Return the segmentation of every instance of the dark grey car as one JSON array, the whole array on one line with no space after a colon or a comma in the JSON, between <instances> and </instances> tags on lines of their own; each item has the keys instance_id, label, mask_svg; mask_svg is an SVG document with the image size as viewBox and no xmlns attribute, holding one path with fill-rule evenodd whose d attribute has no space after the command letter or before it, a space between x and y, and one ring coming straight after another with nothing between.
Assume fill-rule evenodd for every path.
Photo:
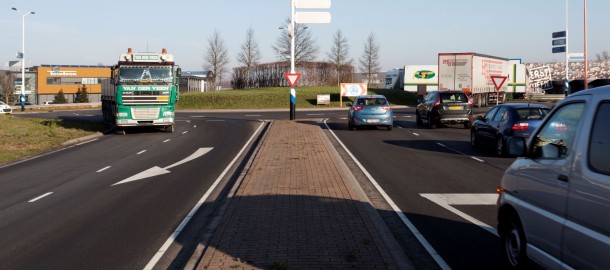
<instances>
[{"instance_id":1,"label":"dark grey car","mask_svg":"<svg viewBox=\"0 0 610 270\"><path fill-rule=\"evenodd\" d=\"M470 128L470 126L472 115L472 109L473 105L467 96L463 91L456 90L430 91L424 100L416 107L416 122L418 126L422 126L425 121L427 128L434 128L440 124L463 124L465 128Z\"/></svg>"}]
</instances>

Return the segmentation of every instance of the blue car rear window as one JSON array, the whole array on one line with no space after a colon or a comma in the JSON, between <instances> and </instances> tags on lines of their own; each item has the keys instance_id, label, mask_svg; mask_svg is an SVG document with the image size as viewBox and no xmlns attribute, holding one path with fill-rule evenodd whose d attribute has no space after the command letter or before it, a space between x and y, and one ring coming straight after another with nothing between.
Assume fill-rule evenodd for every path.
<instances>
[{"instance_id":1,"label":"blue car rear window","mask_svg":"<svg viewBox=\"0 0 610 270\"><path fill-rule=\"evenodd\" d=\"M516 110L518 116L518 120L538 120L542 119L549 113L550 109L542 108L521 108Z\"/></svg>"},{"instance_id":2,"label":"blue car rear window","mask_svg":"<svg viewBox=\"0 0 610 270\"><path fill-rule=\"evenodd\" d=\"M386 99L382 98L368 98L364 99L359 99L357 104L360 105L388 105L388 103Z\"/></svg>"}]
</instances>

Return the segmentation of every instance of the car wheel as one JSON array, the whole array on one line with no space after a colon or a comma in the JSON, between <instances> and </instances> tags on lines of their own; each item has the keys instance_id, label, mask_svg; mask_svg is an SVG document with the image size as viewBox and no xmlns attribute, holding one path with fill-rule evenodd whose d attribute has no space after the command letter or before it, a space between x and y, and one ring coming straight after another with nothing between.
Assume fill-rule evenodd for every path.
<instances>
[{"instance_id":1,"label":"car wheel","mask_svg":"<svg viewBox=\"0 0 610 270\"><path fill-rule=\"evenodd\" d=\"M423 124L423 122L419 115L419 114L416 110L416 125L418 126L422 126Z\"/></svg>"},{"instance_id":2,"label":"car wheel","mask_svg":"<svg viewBox=\"0 0 610 270\"><path fill-rule=\"evenodd\" d=\"M528 259L526 252L526 239L522 227L521 223L517 217L513 216L508 220L506 221L505 228L500 235L506 257L509 264L514 268L519 269L523 269L527 268Z\"/></svg>"},{"instance_id":3,"label":"car wheel","mask_svg":"<svg viewBox=\"0 0 610 270\"><path fill-rule=\"evenodd\" d=\"M436 128L436 124L432 121L430 114L427 114L427 127L430 129L432 129Z\"/></svg>"},{"instance_id":4,"label":"car wheel","mask_svg":"<svg viewBox=\"0 0 610 270\"><path fill-rule=\"evenodd\" d=\"M473 128L471 131L470 142L472 147L478 147L479 145L478 137L476 132Z\"/></svg>"},{"instance_id":5,"label":"car wheel","mask_svg":"<svg viewBox=\"0 0 610 270\"><path fill-rule=\"evenodd\" d=\"M348 122L348 127L351 131L355 131L356 130L356 126L350 122Z\"/></svg>"},{"instance_id":6,"label":"car wheel","mask_svg":"<svg viewBox=\"0 0 610 270\"><path fill-rule=\"evenodd\" d=\"M506 153L505 148L504 141L501 136L497 138L496 149L496 154L500 157L506 156L505 155Z\"/></svg>"},{"instance_id":7,"label":"car wheel","mask_svg":"<svg viewBox=\"0 0 610 270\"><path fill-rule=\"evenodd\" d=\"M393 127L392 125L388 125L387 127L386 125L387 131L391 131Z\"/></svg>"}]
</instances>

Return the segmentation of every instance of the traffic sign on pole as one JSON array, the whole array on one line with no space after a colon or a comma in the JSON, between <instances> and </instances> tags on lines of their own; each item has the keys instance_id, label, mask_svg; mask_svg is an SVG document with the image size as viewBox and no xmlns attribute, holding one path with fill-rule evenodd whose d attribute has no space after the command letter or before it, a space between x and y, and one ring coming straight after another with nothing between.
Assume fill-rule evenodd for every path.
<instances>
[{"instance_id":1,"label":"traffic sign on pole","mask_svg":"<svg viewBox=\"0 0 610 270\"><path fill-rule=\"evenodd\" d=\"M331 6L331 0L296 0L295 3L295 7L301 9L329 9Z\"/></svg>"},{"instance_id":2,"label":"traffic sign on pole","mask_svg":"<svg viewBox=\"0 0 610 270\"><path fill-rule=\"evenodd\" d=\"M291 88L294 88L300 78L301 74L299 73L285 73L285 77L288 81Z\"/></svg>"},{"instance_id":3,"label":"traffic sign on pole","mask_svg":"<svg viewBox=\"0 0 610 270\"><path fill-rule=\"evenodd\" d=\"M495 87L497 91L499 91L506 80L507 78L507 76L490 76Z\"/></svg>"}]
</instances>

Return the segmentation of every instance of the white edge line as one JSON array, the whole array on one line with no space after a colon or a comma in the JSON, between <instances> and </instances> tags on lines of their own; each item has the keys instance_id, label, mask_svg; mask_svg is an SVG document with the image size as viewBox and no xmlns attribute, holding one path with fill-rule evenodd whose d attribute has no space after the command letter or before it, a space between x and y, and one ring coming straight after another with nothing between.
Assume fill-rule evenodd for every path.
<instances>
[{"instance_id":1,"label":"white edge line","mask_svg":"<svg viewBox=\"0 0 610 270\"><path fill-rule=\"evenodd\" d=\"M262 122L257 129L235 157L219 176L193 208L187 215L161 247L149 262L143 269L148 270L152 269L164 254L181 232L184 227L186 226L193 216L199 209L215 188L228 172L229 170L247 148L248 145L254 140L255 136L259 133L265 122Z\"/></svg>"},{"instance_id":2,"label":"white edge line","mask_svg":"<svg viewBox=\"0 0 610 270\"><path fill-rule=\"evenodd\" d=\"M96 172L98 173L108 169L112 167L111 166L107 166L97 171Z\"/></svg>"},{"instance_id":3,"label":"white edge line","mask_svg":"<svg viewBox=\"0 0 610 270\"><path fill-rule=\"evenodd\" d=\"M86 144L91 142L96 141L99 139L97 138L95 139L94 139L87 141L76 144L78 146Z\"/></svg>"},{"instance_id":4,"label":"white edge line","mask_svg":"<svg viewBox=\"0 0 610 270\"><path fill-rule=\"evenodd\" d=\"M339 139L328 125L327 118L324 122L326 127L347 153L363 172L378 191L392 208L398 216L424 247L436 262L442 269L451 269L448 264L444 261L440 255L423 236L409 219L405 216L403 212L384 191L365 168L363 166Z\"/></svg>"},{"instance_id":5,"label":"white edge line","mask_svg":"<svg viewBox=\"0 0 610 270\"><path fill-rule=\"evenodd\" d=\"M499 236L495 228L482 222L475 218L455 208L450 205L443 199L437 194L421 194L419 195L433 202L449 211L462 218L497 236Z\"/></svg>"},{"instance_id":6,"label":"white edge line","mask_svg":"<svg viewBox=\"0 0 610 270\"><path fill-rule=\"evenodd\" d=\"M457 150L447 146L441 143L437 143L437 145L441 146L459 154L469 157L477 161L484 163L485 161L481 159L477 158L473 156L471 156Z\"/></svg>"},{"instance_id":7,"label":"white edge line","mask_svg":"<svg viewBox=\"0 0 610 270\"><path fill-rule=\"evenodd\" d=\"M50 192L46 193L40 196L30 200L30 201L27 202L31 202L29 203L34 202L43 198L47 196L52 194L54 192Z\"/></svg>"}]
</instances>

